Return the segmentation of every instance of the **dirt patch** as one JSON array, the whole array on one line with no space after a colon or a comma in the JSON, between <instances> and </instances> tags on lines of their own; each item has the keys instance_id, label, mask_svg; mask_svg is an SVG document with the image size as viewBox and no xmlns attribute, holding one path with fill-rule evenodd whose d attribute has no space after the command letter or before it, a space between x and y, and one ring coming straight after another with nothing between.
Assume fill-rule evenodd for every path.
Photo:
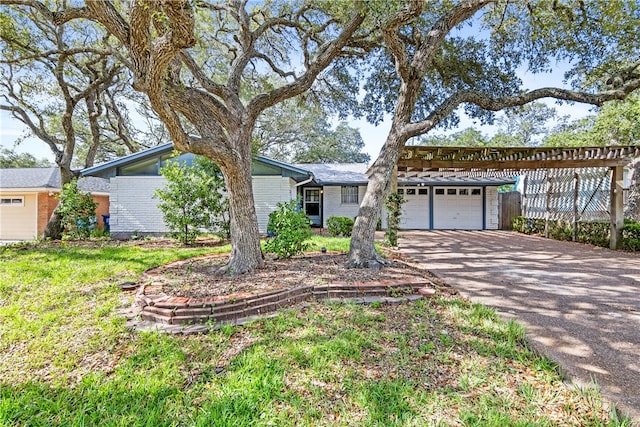
<instances>
[{"instance_id":1,"label":"dirt patch","mask_svg":"<svg viewBox=\"0 0 640 427\"><path fill-rule=\"evenodd\" d=\"M281 289L290 289L307 285L318 285L330 283L342 283L355 284L361 282L382 282L407 278L433 278L427 271L418 269L399 261L394 261L391 265L380 270L358 269L346 268L347 254L332 254L310 253L303 256L288 259L266 260L264 267L242 275L232 276L220 273L220 269L228 262L228 256L218 255L199 257L173 262L148 271L145 284L161 285L160 291L165 294L179 297L200 298L242 293L252 294Z\"/></svg>"}]
</instances>

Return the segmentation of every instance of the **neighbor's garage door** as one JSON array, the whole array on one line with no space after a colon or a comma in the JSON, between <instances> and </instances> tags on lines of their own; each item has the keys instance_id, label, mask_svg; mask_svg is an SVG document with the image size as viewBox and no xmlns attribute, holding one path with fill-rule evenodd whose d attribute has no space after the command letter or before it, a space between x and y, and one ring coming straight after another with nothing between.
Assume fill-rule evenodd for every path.
<instances>
[{"instance_id":1,"label":"neighbor's garage door","mask_svg":"<svg viewBox=\"0 0 640 427\"><path fill-rule=\"evenodd\" d=\"M482 188L478 187L434 187L434 229L448 229L479 230L483 229L482 200Z\"/></svg>"},{"instance_id":2,"label":"neighbor's garage door","mask_svg":"<svg viewBox=\"0 0 640 427\"><path fill-rule=\"evenodd\" d=\"M429 216L429 197L428 193L429 189L424 187L405 187L398 189L398 192L403 195L405 202L402 204L399 228L403 229L429 229L430 225Z\"/></svg>"}]
</instances>

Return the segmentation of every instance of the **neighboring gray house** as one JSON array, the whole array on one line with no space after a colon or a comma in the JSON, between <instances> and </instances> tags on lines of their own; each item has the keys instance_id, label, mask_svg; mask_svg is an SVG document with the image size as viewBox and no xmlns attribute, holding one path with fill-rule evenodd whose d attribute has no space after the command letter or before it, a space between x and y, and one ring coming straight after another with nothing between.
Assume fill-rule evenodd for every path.
<instances>
[{"instance_id":1,"label":"neighboring gray house","mask_svg":"<svg viewBox=\"0 0 640 427\"><path fill-rule=\"evenodd\" d=\"M326 227L328 218L335 215L355 217L367 185L366 164L289 164L258 156L252 163L253 189L260 232L266 233L269 212L273 211L278 203L301 197L304 211L315 225ZM400 180L398 191L404 194L406 201L401 219L401 227L408 229L496 229L498 225L498 187L505 184L513 184L515 180L508 178L426 178L420 179ZM127 237L134 233L147 234L162 234L167 232L157 202L153 197L154 191L164 185L164 178L159 175L159 169L172 155L173 145L169 143L84 170L83 175L111 178L110 220L111 232L114 237ZM180 158L188 163L193 158L193 154L182 154Z\"/></svg>"}]
</instances>

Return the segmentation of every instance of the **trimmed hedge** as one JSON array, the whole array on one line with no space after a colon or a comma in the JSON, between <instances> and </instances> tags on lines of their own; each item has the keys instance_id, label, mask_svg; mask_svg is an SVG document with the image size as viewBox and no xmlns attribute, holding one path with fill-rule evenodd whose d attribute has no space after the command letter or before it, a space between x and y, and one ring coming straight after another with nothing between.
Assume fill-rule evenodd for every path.
<instances>
[{"instance_id":1,"label":"trimmed hedge","mask_svg":"<svg viewBox=\"0 0 640 427\"><path fill-rule=\"evenodd\" d=\"M610 237L610 226L609 222L604 222L594 221L592 222L578 222L577 238L577 242L595 245L596 246L609 247ZM625 224L623 229L621 247L623 249L633 251L640 251L640 223L629 219L625 219ZM545 223L544 219L533 219L520 216L513 218L513 230L526 234L540 235L545 233ZM565 221L549 221L549 238L560 240L571 241L573 236L573 228L572 223Z\"/></svg>"},{"instance_id":2,"label":"trimmed hedge","mask_svg":"<svg viewBox=\"0 0 640 427\"><path fill-rule=\"evenodd\" d=\"M354 220L348 217L344 216L332 216L327 219L327 229L330 235L338 237L342 236L345 237L349 237L351 236L354 224Z\"/></svg>"}]
</instances>

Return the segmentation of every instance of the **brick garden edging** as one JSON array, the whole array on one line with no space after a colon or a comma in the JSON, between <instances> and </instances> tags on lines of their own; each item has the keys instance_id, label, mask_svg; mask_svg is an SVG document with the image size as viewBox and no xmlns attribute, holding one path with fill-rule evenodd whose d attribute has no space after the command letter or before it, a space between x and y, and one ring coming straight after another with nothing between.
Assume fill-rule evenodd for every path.
<instances>
[{"instance_id":1,"label":"brick garden edging","mask_svg":"<svg viewBox=\"0 0 640 427\"><path fill-rule=\"evenodd\" d=\"M425 279L406 278L400 280L365 283L361 282L338 282L329 284L304 286L288 289L279 289L251 295L243 294L222 296L210 298L190 298L170 296L161 292L161 285L141 285L135 296L134 301L141 309L141 319L167 325L186 325L207 324L213 327L228 323L239 324L251 318L268 314L282 308L287 307L313 299L317 300L348 301L364 303L376 301L390 303L416 299L425 296L430 297L436 291L428 286L432 283Z\"/></svg>"}]
</instances>

